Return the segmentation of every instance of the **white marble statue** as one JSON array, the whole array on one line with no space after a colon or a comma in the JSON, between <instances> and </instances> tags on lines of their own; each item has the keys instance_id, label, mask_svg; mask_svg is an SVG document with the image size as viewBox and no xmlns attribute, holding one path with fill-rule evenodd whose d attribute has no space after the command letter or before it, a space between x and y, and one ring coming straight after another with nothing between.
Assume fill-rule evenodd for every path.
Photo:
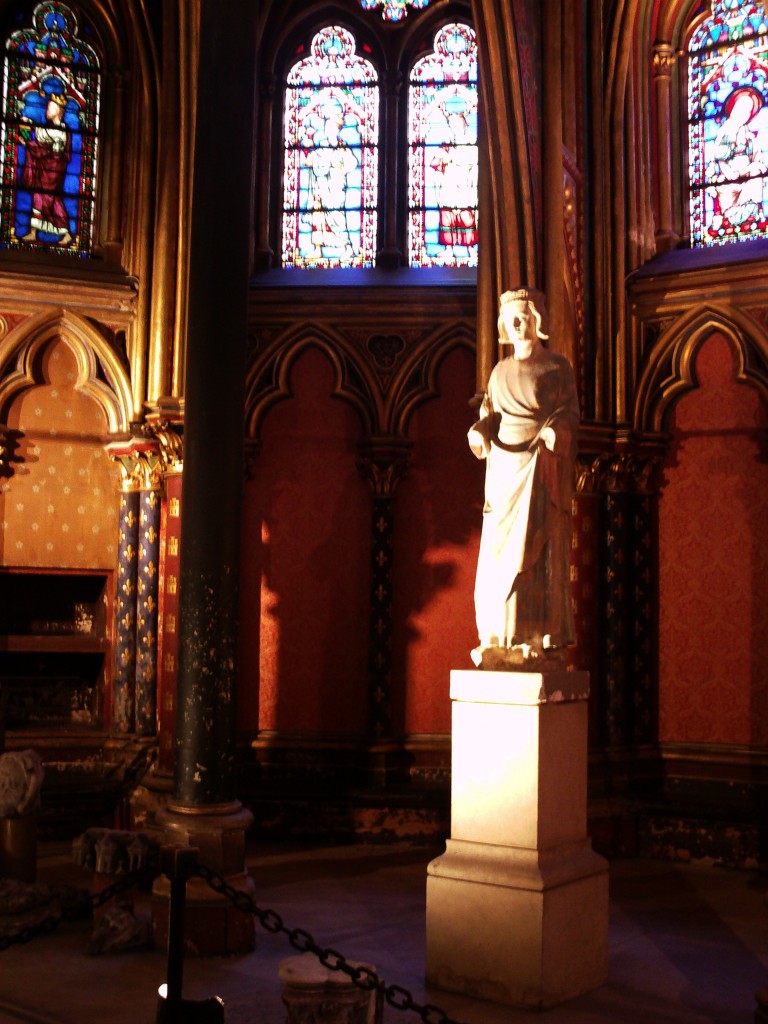
<instances>
[{"instance_id":1,"label":"white marble statue","mask_svg":"<svg viewBox=\"0 0 768 1024\"><path fill-rule=\"evenodd\" d=\"M486 460L485 504L474 600L480 645L472 651L473 662L482 669L536 670L561 666L565 647L574 641L570 586L570 511L579 409L573 371L566 358L545 348L541 342L548 338L546 311L541 293L525 288L501 294L499 322L501 359L493 369L477 420L467 436L475 457Z\"/></svg>"}]
</instances>

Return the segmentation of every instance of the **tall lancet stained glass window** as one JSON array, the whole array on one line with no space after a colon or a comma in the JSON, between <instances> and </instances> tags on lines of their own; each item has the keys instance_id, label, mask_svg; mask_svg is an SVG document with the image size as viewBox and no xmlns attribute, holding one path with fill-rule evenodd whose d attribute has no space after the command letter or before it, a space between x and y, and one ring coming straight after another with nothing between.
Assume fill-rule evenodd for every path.
<instances>
[{"instance_id":1,"label":"tall lancet stained glass window","mask_svg":"<svg viewBox=\"0 0 768 1024\"><path fill-rule=\"evenodd\" d=\"M433 52L417 61L410 75L408 115L409 137L409 216L408 237L409 265L422 267L445 266L476 266L478 259L478 215L477 211L478 123L477 58L475 33L467 24L453 23L442 27L435 36Z\"/></svg>"},{"instance_id":2,"label":"tall lancet stained glass window","mask_svg":"<svg viewBox=\"0 0 768 1024\"><path fill-rule=\"evenodd\" d=\"M78 38L78 23L74 12L64 4L53 0L36 5L30 25L12 33L5 43L1 136L0 246L71 253L86 256L92 249L96 178L96 163L100 93L99 58L89 43Z\"/></svg>"},{"instance_id":3,"label":"tall lancet stained glass window","mask_svg":"<svg viewBox=\"0 0 768 1024\"><path fill-rule=\"evenodd\" d=\"M692 245L703 246L768 236L768 22L764 3L733 0L712 0L711 16L693 33L688 50L689 117L689 155L691 230Z\"/></svg>"},{"instance_id":4,"label":"tall lancet stained glass window","mask_svg":"<svg viewBox=\"0 0 768 1024\"><path fill-rule=\"evenodd\" d=\"M376 70L371 62L356 55L356 41L350 32L340 26L330 26L317 33L311 41L310 55L293 66L287 78L284 129L284 192L282 238L282 266L304 268L368 267L373 264L376 250L379 98Z\"/></svg>"}]
</instances>

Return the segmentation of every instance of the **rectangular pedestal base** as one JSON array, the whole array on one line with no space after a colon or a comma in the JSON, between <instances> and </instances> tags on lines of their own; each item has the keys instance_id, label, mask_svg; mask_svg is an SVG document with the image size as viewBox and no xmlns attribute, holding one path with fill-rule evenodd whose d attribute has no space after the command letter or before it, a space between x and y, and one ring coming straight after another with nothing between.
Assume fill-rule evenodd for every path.
<instances>
[{"instance_id":1,"label":"rectangular pedestal base","mask_svg":"<svg viewBox=\"0 0 768 1024\"><path fill-rule=\"evenodd\" d=\"M480 844L449 841L447 852L428 867L426 976L429 986L501 1004L530 1009L545 1009L600 986L607 977L608 935L608 864L584 843L542 853Z\"/></svg>"}]
</instances>

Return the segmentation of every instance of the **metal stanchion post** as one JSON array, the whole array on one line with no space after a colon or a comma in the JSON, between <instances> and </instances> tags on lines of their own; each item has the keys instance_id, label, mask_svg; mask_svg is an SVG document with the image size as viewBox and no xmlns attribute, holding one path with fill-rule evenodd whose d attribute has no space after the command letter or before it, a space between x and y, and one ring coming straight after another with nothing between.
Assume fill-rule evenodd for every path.
<instances>
[{"instance_id":1,"label":"metal stanchion post","mask_svg":"<svg viewBox=\"0 0 768 1024\"><path fill-rule=\"evenodd\" d=\"M198 1001L183 1000L182 995L184 944L184 916L187 880L193 874L198 862L198 850L191 847L164 847L161 851L161 870L170 880L170 894L166 985L161 987L158 1001L157 1024L224 1024L224 1003L219 997Z\"/></svg>"}]
</instances>

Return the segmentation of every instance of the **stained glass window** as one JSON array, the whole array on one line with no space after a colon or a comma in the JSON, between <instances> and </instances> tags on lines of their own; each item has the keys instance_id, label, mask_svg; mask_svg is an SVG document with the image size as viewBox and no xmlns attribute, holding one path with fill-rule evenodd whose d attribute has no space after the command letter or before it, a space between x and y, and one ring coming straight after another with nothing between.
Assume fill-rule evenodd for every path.
<instances>
[{"instance_id":1,"label":"stained glass window","mask_svg":"<svg viewBox=\"0 0 768 1024\"><path fill-rule=\"evenodd\" d=\"M382 19L390 21L399 21L406 17L409 7L416 9L422 9L428 6L429 0L359 0L361 7L365 10L375 10L377 7L381 7Z\"/></svg>"},{"instance_id":2,"label":"stained glass window","mask_svg":"<svg viewBox=\"0 0 768 1024\"><path fill-rule=\"evenodd\" d=\"M409 153L409 197L408 253L410 266L476 266L478 257L477 171L478 163L477 131L478 123L477 56L475 32L466 24L452 23L441 28L435 35L433 52L417 61L411 72L408 109Z\"/></svg>"},{"instance_id":3,"label":"stained glass window","mask_svg":"<svg viewBox=\"0 0 768 1024\"><path fill-rule=\"evenodd\" d=\"M689 166L691 197L691 242L698 247L768 236L768 20L763 2L741 2L737 0L713 0L711 16L693 33L688 50L689 109Z\"/></svg>"},{"instance_id":4,"label":"stained glass window","mask_svg":"<svg viewBox=\"0 0 768 1024\"><path fill-rule=\"evenodd\" d=\"M88 255L92 247L100 89L99 61L91 45L78 38L78 23L74 13L67 5L53 0L36 5L32 15L32 26L15 31L5 42L0 157L0 246Z\"/></svg>"},{"instance_id":5,"label":"stained glass window","mask_svg":"<svg viewBox=\"0 0 768 1024\"><path fill-rule=\"evenodd\" d=\"M282 240L282 265L300 268L364 267L373 265L376 247L379 96L376 71L371 62L357 56L355 38L345 28L330 26L317 33L311 41L311 55L294 65L287 78L284 130L284 194Z\"/></svg>"}]
</instances>

